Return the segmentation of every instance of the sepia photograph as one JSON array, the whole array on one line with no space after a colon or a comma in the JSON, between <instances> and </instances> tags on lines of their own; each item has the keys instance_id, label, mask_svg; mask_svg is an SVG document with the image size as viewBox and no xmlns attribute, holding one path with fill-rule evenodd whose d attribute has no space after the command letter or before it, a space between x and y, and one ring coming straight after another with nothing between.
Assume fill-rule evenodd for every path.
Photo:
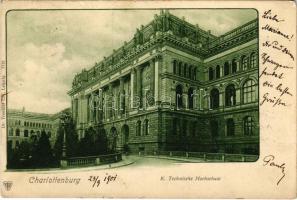
<instances>
[{"instance_id":1,"label":"sepia photograph","mask_svg":"<svg viewBox=\"0 0 297 200\"><path fill-rule=\"evenodd\" d=\"M258 54L258 26L257 11L253 9L164 9L160 10L53 10L11 11L7 13L7 19L8 111L7 169L12 169L85 167L127 161L136 165L169 164L173 162L248 162L257 161L259 154Z\"/></svg>"},{"instance_id":2,"label":"sepia photograph","mask_svg":"<svg viewBox=\"0 0 297 200\"><path fill-rule=\"evenodd\" d=\"M272 199L296 198L296 9L296 5L291 1L240 1L193 1L94 1L0 2L0 91L1 95L0 130L0 194L4 197L44 197L146 198L228 198L241 199L246 198Z\"/></svg>"}]
</instances>

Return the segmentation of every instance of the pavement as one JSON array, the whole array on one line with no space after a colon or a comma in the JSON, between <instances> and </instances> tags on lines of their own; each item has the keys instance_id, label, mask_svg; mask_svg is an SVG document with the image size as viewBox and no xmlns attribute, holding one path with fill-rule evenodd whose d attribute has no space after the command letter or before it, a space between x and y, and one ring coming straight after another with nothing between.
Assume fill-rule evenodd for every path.
<instances>
[{"instance_id":1,"label":"pavement","mask_svg":"<svg viewBox=\"0 0 297 200\"><path fill-rule=\"evenodd\" d=\"M150 155L146 156L142 156L148 158L164 159L177 161L181 162L192 163L197 163L206 162L202 159L196 158L187 158L183 157L171 156L163 156L159 155L153 156Z\"/></svg>"},{"instance_id":2,"label":"pavement","mask_svg":"<svg viewBox=\"0 0 297 200\"><path fill-rule=\"evenodd\" d=\"M10 169L6 171L11 172L24 172L29 173L27 172L34 173L63 173L67 172L84 171L91 171L105 169L109 169L122 167L130 165L134 163L137 159L137 157L131 156L124 156L123 154L121 161L115 163L92 166L88 166L63 168L54 168L34 169Z\"/></svg>"},{"instance_id":3,"label":"pavement","mask_svg":"<svg viewBox=\"0 0 297 200\"><path fill-rule=\"evenodd\" d=\"M28 169L6 170L9 171L15 172L38 173L45 173L43 174L52 173L60 173L71 172L80 171L78 172L85 171L90 171L108 169L118 168L128 166L132 167L147 166L165 166L169 164L180 163L189 163L205 162L201 159L187 158L182 157L160 156L151 156L147 155L145 156L131 155L127 156L123 155L121 161L115 163L93 166L76 167L70 168L58 168L36 169Z\"/></svg>"}]
</instances>

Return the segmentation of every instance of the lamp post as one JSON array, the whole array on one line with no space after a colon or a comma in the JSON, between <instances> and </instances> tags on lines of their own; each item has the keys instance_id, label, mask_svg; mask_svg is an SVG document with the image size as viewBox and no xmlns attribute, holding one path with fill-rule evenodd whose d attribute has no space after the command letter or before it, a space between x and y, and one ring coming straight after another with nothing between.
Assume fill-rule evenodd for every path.
<instances>
[{"instance_id":1,"label":"lamp post","mask_svg":"<svg viewBox=\"0 0 297 200\"><path fill-rule=\"evenodd\" d=\"M63 137L62 154L62 158L60 162L61 167L67 167L67 163L66 156L67 158L66 152L67 148L66 143L66 128L70 118L68 114L64 113L62 114L61 114L60 118L60 122L62 126L63 130Z\"/></svg>"}]
</instances>

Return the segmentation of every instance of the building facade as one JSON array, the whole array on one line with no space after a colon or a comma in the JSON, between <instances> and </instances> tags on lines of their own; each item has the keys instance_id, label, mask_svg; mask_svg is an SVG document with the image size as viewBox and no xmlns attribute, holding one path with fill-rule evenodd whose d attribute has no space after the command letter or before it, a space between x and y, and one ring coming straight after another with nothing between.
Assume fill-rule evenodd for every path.
<instances>
[{"instance_id":1,"label":"building facade","mask_svg":"<svg viewBox=\"0 0 297 200\"><path fill-rule=\"evenodd\" d=\"M131 152L178 151L221 152L230 153L259 154L259 116L258 93L258 19L249 22L219 37L212 35L210 31L204 31L197 25L193 25L173 15L167 11L161 11L150 23L137 29L132 40L127 42L110 56L105 58L89 70L84 69L74 77L72 88L68 93L71 97L72 104L71 108L78 132L81 139L88 129L95 129L100 134L106 134L108 138L112 148L119 150L127 149Z\"/></svg>"},{"instance_id":2,"label":"building facade","mask_svg":"<svg viewBox=\"0 0 297 200\"><path fill-rule=\"evenodd\" d=\"M38 139L43 131L48 135L51 145L53 146L55 142L56 138L57 131L59 126L59 117L60 113L70 109L65 109L65 110L55 114L48 114L31 112L25 111L25 107L22 110L12 109L7 110L8 138L8 146L13 149L19 145L23 141L29 141L34 138Z\"/></svg>"}]
</instances>

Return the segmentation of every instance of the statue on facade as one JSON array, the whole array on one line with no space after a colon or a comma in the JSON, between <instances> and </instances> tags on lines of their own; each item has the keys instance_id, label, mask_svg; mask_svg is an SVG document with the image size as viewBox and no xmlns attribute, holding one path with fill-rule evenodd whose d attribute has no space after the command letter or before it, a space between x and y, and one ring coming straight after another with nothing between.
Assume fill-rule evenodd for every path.
<instances>
[{"instance_id":1,"label":"statue on facade","mask_svg":"<svg viewBox=\"0 0 297 200\"><path fill-rule=\"evenodd\" d=\"M164 32L167 32L168 31L170 27L169 26L169 15L166 11L165 15L162 16L162 28Z\"/></svg>"},{"instance_id":2,"label":"statue on facade","mask_svg":"<svg viewBox=\"0 0 297 200\"><path fill-rule=\"evenodd\" d=\"M162 22L163 24L161 16L159 18L156 14L155 17L155 18L153 22L153 26L154 32L162 31L163 30L162 26L163 28Z\"/></svg>"},{"instance_id":3,"label":"statue on facade","mask_svg":"<svg viewBox=\"0 0 297 200\"><path fill-rule=\"evenodd\" d=\"M134 44L139 45L143 44L143 35L142 31L141 31L137 28L136 32L134 36Z\"/></svg>"}]
</instances>

